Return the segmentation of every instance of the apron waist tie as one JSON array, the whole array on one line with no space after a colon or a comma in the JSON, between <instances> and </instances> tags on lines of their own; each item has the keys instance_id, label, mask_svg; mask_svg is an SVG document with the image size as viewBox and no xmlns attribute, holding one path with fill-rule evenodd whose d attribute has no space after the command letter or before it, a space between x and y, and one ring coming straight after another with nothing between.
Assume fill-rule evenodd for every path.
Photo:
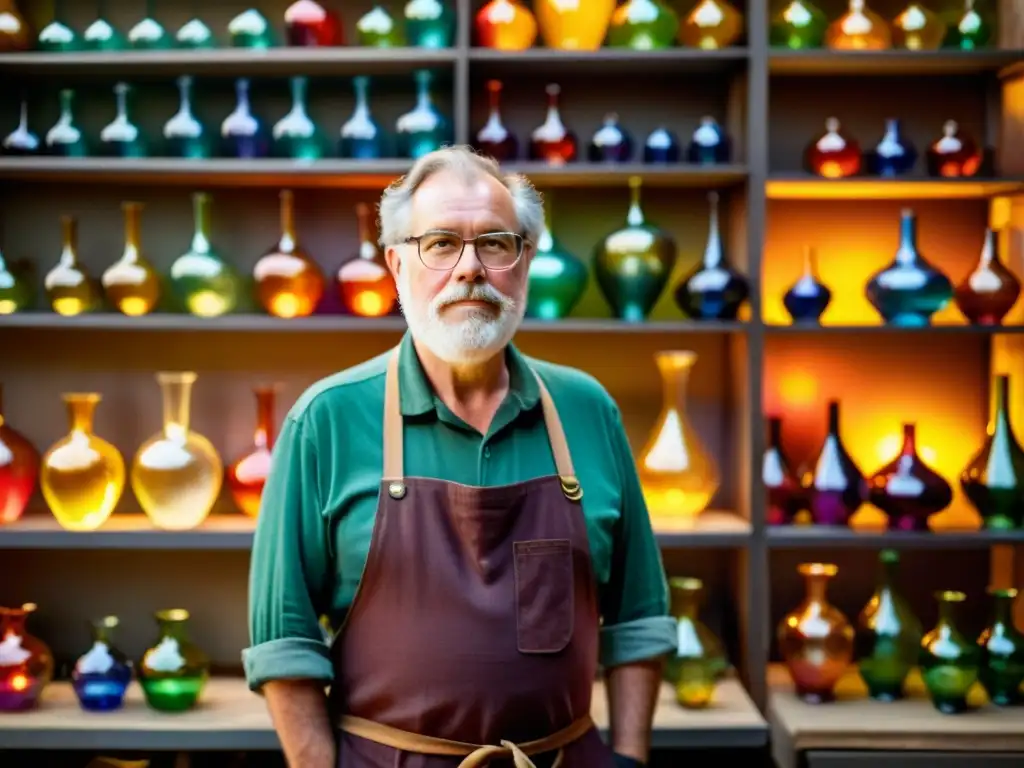
<instances>
[{"instance_id":1,"label":"apron waist tie","mask_svg":"<svg viewBox=\"0 0 1024 768\"><path fill-rule=\"evenodd\" d=\"M485 768L492 759L512 757L515 768L537 768L529 756L559 750L558 755L551 768L559 768L562 762L562 749L584 735L595 726L589 714L578 719L568 726L544 738L516 745L508 740L501 740L500 746L481 745L416 734L373 721L349 715L342 715L339 720L339 726L344 732L403 751L420 754L464 757L458 768Z\"/></svg>"}]
</instances>

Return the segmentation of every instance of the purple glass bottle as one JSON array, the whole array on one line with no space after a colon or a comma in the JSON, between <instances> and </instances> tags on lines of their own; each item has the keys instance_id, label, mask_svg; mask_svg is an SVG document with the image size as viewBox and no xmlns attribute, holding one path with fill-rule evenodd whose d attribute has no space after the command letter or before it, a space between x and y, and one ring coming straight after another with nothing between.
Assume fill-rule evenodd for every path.
<instances>
[{"instance_id":1,"label":"purple glass bottle","mask_svg":"<svg viewBox=\"0 0 1024 768\"><path fill-rule=\"evenodd\" d=\"M813 479L809 489L810 509L814 523L824 525L846 525L850 516L860 507L866 497L866 489L863 475L846 450L841 440L839 428L839 401L833 400L828 403L828 429L825 440L814 465Z\"/></svg>"}]
</instances>

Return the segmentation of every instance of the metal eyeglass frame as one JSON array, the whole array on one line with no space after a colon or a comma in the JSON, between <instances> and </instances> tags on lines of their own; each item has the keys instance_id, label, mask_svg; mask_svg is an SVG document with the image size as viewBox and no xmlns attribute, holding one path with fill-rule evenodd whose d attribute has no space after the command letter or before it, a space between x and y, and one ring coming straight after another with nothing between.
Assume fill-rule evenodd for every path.
<instances>
[{"instance_id":1,"label":"metal eyeglass frame","mask_svg":"<svg viewBox=\"0 0 1024 768\"><path fill-rule=\"evenodd\" d=\"M422 235L406 237L403 244L416 244L418 258L425 268L435 271L450 271L455 269L464 254L466 245L470 242L474 243L481 238L493 237L497 235L510 235L515 238L518 249L517 257L510 265L501 267L493 267L486 265L477 252L477 258L487 271L507 271L513 269L521 260L528 242L524 236L518 233L509 231L498 231L483 233L472 238L466 238L454 232L447 230L429 230ZM449 267L440 268L430 266L423 258L420 243L421 239L429 235L449 235L462 241L462 247L458 256Z\"/></svg>"}]
</instances>

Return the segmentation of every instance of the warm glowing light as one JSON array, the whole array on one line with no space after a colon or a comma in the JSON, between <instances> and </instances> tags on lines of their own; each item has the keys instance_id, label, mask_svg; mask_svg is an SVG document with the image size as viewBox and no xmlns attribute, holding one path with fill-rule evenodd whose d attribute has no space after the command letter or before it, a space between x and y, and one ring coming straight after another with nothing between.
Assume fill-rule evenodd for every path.
<instances>
[{"instance_id":1,"label":"warm glowing light","mask_svg":"<svg viewBox=\"0 0 1024 768\"><path fill-rule=\"evenodd\" d=\"M225 313L232 304L227 298L213 291L200 291L189 297L187 307L191 314L205 318L217 317Z\"/></svg>"},{"instance_id":2,"label":"warm glowing light","mask_svg":"<svg viewBox=\"0 0 1024 768\"><path fill-rule=\"evenodd\" d=\"M272 298L270 305L270 313L278 317L286 319L290 319L300 315L309 314L303 310L305 302L302 297L291 293L279 293Z\"/></svg>"},{"instance_id":3,"label":"warm glowing light","mask_svg":"<svg viewBox=\"0 0 1024 768\"><path fill-rule=\"evenodd\" d=\"M0 315L6 315L14 313L17 309L17 304L10 300L0 300Z\"/></svg>"},{"instance_id":4,"label":"warm glowing light","mask_svg":"<svg viewBox=\"0 0 1024 768\"><path fill-rule=\"evenodd\" d=\"M686 490L679 488L672 488L663 490L645 489L644 496L650 517L695 517L705 510L710 502L712 495L705 490Z\"/></svg>"},{"instance_id":5,"label":"warm glowing light","mask_svg":"<svg viewBox=\"0 0 1024 768\"><path fill-rule=\"evenodd\" d=\"M28 690L31 681L30 681L29 677L23 674L14 674L9 680L10 688L16 692L22 692Z\"/></svg>"},{"instance_id":6,"label":"warm glowing light","mask_svg":"<svg viewBox=\"0 0 1024 768\"><path fill-rule=\"evenodd\" d=\"M151 306L151 302L145 298L137 297L124 297L119 304L118 308L122 313L128 316L141 316L147 314L150 310Z\"/></svg>"},{"instance_id":7,"label":"warm glowing light","mask_svg":"<svg viewBox=\"0 0 1024 768\"><path fill-rule=\"evenodd\" d=\"M63 316L75 316L81 314L86 308L86 303L77 298L55 298L52 304L54 311Z\"/></svg>"},{"instance_id":8,"label":"warm glowing light","mask_svg":"<svg viewBox=\"0 0 1024 768\"><path fill-rule=\"evenodd\" d=\"M879 466L889 462L899 454L902 447L902 436L894 433L879 440L876 447L875 456ZM916 447L919 455L926 464L932 467L936 466L938 454L933 447L925 445L918 439L916 443Z\"/></svg>"},{"instance_id":9,"label":"warm glowing light","mask_svg":"<svg viewBox=\"0 0 1024 768\"><path fill-rule=\"evenodd\" d=\"M782 406L786 408L806 408L819 399L818 382L812 375L804 371L795 370L789 372L779 381L779 390Z\"/></svg>"}]
</instances>

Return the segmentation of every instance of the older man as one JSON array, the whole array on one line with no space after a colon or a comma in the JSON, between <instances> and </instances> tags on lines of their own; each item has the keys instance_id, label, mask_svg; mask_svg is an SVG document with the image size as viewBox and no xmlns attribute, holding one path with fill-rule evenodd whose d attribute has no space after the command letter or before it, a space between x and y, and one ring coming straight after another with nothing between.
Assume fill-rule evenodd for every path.
<instances>
[{"instance_id":1,"label":"older man","mask_svg":"<svg viewBox=\"0 0 1024 768\"><path fill-rule=\"evenodd\" d=\"M381 239L410 330L395 350L313 384L284 419L264 495L251 561L251 646L243 654L250 688L264 693L287 759L294 768L472 768L476 766L595 768L645 763L663 655L675 646L662 567L617 406L595 379L569 368L526 358L510 343L525 312L528 270L542 225L542 200L525 178L502 175L495 163L464 148L447 148L426 156L384 194L380 204ZM606 747L590 719L592 685L601 664L607 677L612 740ZM331 646L324 643L318 619L325 614L340 628Z\"/></svg>"}]
</instances>

